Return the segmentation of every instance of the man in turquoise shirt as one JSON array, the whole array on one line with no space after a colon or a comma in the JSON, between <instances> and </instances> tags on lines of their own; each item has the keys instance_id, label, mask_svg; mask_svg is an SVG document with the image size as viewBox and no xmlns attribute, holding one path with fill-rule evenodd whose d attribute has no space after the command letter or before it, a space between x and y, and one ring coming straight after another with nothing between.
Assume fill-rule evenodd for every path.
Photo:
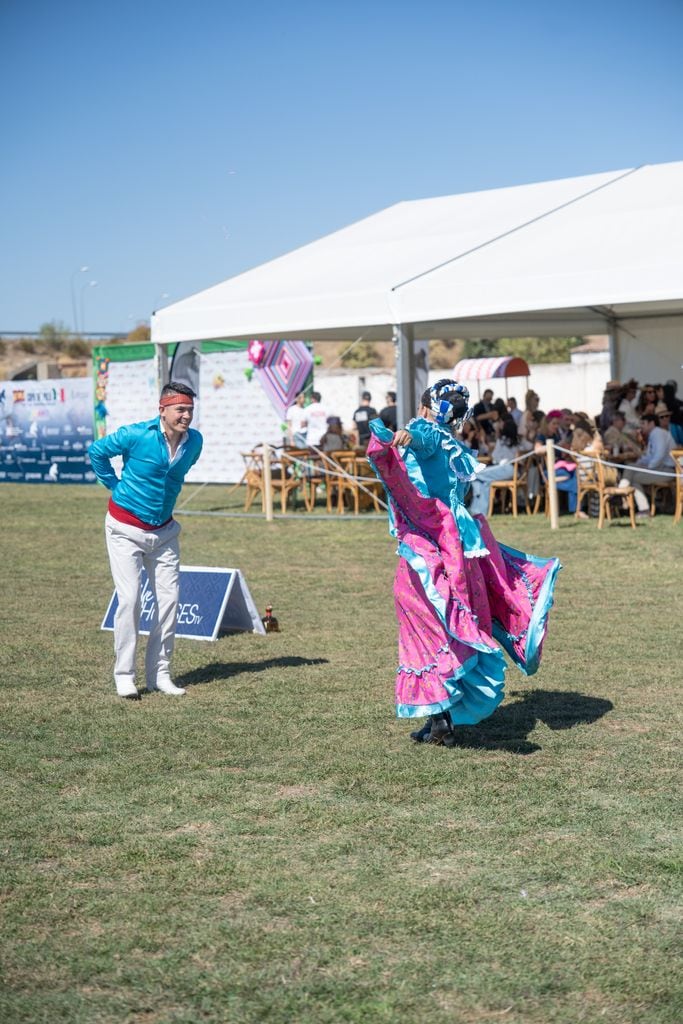
<instances>
[{"instance_id":1,"label":"man in turquoise shirt","mask_svg":"<svg viewBox=\"0 0 683 1024\"><path fill-rule=\"evenodd\" d=\"M125 699L140 700L135 680L136 647L142 608L141 579L143 566L148 575L150 591L145 600L154 598L156 607L151 621L145 661L147 692L158 691L172 695L183 695L186 691L172 683L170 663L174 645L179 587L179 525L173 518L173 510L187 473L200 457L203 441L199 432L190 428L194 410L194 392L184 384L171 382L161 390L158 417L119 428L116 432L94 442L89 449L90 463L99 480L112 492L105 522L106 543L118 601L114 625L115 668L114 675L117 694ZM123 456L123 466L120 478L115 473L110 460L116 456Z\"/></svg>"}]
</instances>

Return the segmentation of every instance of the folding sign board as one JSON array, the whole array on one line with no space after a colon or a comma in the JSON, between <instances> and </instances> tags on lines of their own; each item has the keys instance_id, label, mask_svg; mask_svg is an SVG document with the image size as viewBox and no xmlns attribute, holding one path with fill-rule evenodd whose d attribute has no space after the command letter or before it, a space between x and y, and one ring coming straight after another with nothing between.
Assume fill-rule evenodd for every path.
<instances>
[{"instance_id":1,"label":"folding sign board","mask_svg":"<svg viewBox=\"0 0 683 1024\"><path fill-rule=\"evenodd\" d=\"M195 566L180 566L180 591L177 618L176 636L199 640L215 640L220 633L236 631L251 631L255 633L265 634L264 627L242 574L239 569ZM142 571L142 605L139 635L149 635L151 622L155 609L155 600L145 570ZM101 626L101 630L113 630L115 614L118 606L118 595L114 592Z\"/></svg>"}]
</instances>

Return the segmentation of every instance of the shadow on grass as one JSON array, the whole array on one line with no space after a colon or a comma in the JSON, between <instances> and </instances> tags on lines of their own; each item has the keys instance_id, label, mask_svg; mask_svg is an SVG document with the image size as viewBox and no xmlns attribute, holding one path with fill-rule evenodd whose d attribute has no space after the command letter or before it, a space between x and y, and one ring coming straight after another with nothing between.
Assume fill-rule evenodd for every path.
<instances>
[{"instance_id":1,"label":"shadow on grass","mask_svg":"<svg viewBox=\"0 0 683 1024\"><path fill-rule=\"evenodd\" d=\"M581 724L590 724L611 710L614 706L609 700L588 696L573 692L534 690L530 692L512 691L511 696L522 696L521 700L501 707L488 719L476 726L455 728L456 747L502 750L525 755L543 749L537 744L529 741L528 736L538 723L542 722L553 730L569 729Z\"/></svg>"},{"instance_id":2,"label":"shadow on grass","mask_svg":"<svg viewBox=\"0 0 683 1024\"><path fill-rule=\"evenodd\" d=\"M298 656L285 656L256 662L215 662L189 672L175 678L176 685L185 687L203 684L229 678L244 673L253 673L265 671L275 668L292 668L329 663L327 658L306 658Z\"/></svg>"}]
</instances>

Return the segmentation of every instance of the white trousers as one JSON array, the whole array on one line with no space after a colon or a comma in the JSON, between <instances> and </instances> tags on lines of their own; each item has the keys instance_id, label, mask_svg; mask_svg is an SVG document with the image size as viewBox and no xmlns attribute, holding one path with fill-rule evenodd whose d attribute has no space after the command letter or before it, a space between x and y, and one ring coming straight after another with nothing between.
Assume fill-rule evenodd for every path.
<instances>
[{"instance_id":1,"label":"white trousers","mask_svg":"<svg viewBox=\"0 0 683 1024\"><path fill-rule=\"evenodd\" d=\"M146 682L148 686L171 681L170 664L174 646L179 588L179 535L181 527L175 520L157 531L147 531L119 522L107 513L105 521L105 536L112 575L118 599L114 625L115 666L114 675L117 691L128 692L135 679L137 639L142 612L147 620L143 625L150 630L147 644L145 662ZM147 573L151 595L146 595L143 609L141 582L143 566ZM153 594L155 601L155 611L150 615L150 598Z\"/></svg>"},{"instance_id":2,"label":"white trousers","mask_svg":"<svg viewBox=\"0 0 683 1024\"><path fill-rule=\"evenodd\" d=\"M666 478L648 473L647 470L641 470L629 467L625 470L622 478L619 483L619 487L627 487L631 484L635 489L634 496L636 505L639 512L647 512L649 509L649 503L643 489L644 486L650 483L658 483Z\"/></svg>"}]
</instances>

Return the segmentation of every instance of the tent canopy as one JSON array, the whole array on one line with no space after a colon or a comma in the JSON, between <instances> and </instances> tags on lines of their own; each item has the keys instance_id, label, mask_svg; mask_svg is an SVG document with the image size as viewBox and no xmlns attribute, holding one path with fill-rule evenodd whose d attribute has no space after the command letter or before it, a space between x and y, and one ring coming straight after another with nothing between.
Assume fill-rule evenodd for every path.
<instances>
[{"instance_id":1,"label":"tent canopy","mask_svg":"<svg viewBox=\"0 0 683 1024\"><path fill-rule=\"evenodd\" d=\"M514 187L400 203L325 237L156 312L152 318L152 340L161 344L184 340L256 337L263 338L349 339L361 335L369 339L392 338L392 325L412 325L414 338L485 337L605 333L616 318L683 315L683 161Z\"/></svg>"},{"instance_id":2,"label":"tent canopy","mask_svg":"<svg viewBox=\"0 0 683 1024\"><path fill-rule=\"evenodd\" d=\"M529 377L530 369L526 361L519 357L484 357L482 358L471 358L460 360L454 368L453 374L456 380L464 382L470 380L489 380L499 378L506 378L522 376Z\"/></svg>"}]
</instances>

